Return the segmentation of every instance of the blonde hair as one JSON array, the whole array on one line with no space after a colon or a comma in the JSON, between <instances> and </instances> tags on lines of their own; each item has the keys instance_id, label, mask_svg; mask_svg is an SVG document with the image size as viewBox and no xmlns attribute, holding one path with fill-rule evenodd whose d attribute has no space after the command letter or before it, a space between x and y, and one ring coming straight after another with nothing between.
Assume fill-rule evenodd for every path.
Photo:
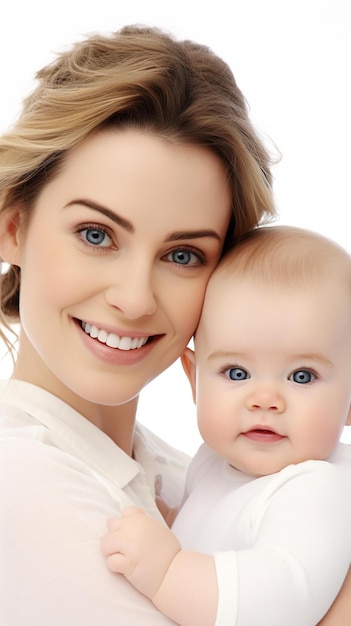
<instances>
[{"instance_id":1,"label":"blonde hair","mask_svg":"<svg viewBox=\"0 0 351 626\"><path fill-rule=\"evenodd\" d=\"M310 286L325 279L331 281L342 280L349 289L351 294L351 257L340 245L328 238L316 232L291 226L279 225L256 228L249 233L231 250L224 257L215 273L220 272L230 280L232 276L236 278L247 277L251 278L261 285L277 285L281 287L302 286Z\"/></svg>"},{"instance_id":2,"label":"blonde hair","mask_svg":"<svg viewBox=\"0 0 351 626\"><path fill-rule=\"evenodd\" d=\"M179 41L167 33L155 28L128 26L115 33L105 35L93 34L57 56L56 60L36 73L37 85L33 92L24 100L21 115L11 129L0 138L0 212L19 205L25 219L29 218L31 208L42 187L58 173L68 151L93 133L110 126L132 126L146 129L173 140L205 146L217 154L225 165L232 194L233 215L227 237L225 248L265 219L274 216L275 210L271 187L270 159L264 146L251 124L245 100L228 65L205 46L189 41ZM0 321L8 328L8 321L18 321L20 269L11 265L10 270L1 276Z\"/></svg>"}]
</instances>

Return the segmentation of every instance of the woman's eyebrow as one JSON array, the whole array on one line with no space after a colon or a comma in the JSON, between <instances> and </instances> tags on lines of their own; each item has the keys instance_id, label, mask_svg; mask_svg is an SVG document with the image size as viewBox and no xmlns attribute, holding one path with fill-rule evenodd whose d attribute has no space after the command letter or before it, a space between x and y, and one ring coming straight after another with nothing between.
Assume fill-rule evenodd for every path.
<instances>
[{"instance_id":1,"label":"woman's eyebrow","mask_svg":"<svg viewBox=\"0 0 351 626\"><path fill-rule=\"evenodd\" d=\"M184 231L177 231L170 234L166 239L167 242L170 242L178 240L183 240L196 238L200 238L211 237L221 241L221 237L216 231L209 229L202 229L204 230Z\"/></svg>"},{"instance_id":2,"label":"woman's eyebrow","mask_svg":"<svg viewBox=\"0 0 351 626\"><path fill-rule=\"evenodd\" d=\"M93 201L85 199L76 199L66 204L64 208L67 208L73 205L79 204L87 207L100 213L104 215L120 226L128 232L133 233L135 232L135 228L132 223L111 210Z\"/></svg>"},{"instance_id":3,"label":"woman's eyebrow","mask_svg":"<svg viewBox=\"0 0 351 626\"><path fill-rule=\"evenodd\" d=\"M67 208L73 205L78 204L85 206L102 214L120 226L129 233L135 233L135 228L133 224L113 211L91 200L79 198L81 199L74 199L63 207ZM176 231L167 236L165 240L167 242L182 240L211 237L221 241L220 235L215 231L211 229L200 229L202 230L184 231Z\"/></svg>"}]
</instances>

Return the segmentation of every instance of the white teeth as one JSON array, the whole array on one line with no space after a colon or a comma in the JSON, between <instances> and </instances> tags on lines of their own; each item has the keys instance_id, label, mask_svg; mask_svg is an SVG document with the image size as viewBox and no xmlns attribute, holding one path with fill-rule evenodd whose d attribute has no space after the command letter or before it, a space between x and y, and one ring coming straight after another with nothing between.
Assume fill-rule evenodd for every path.
<instances>
[{"instance_id":1,"label":"white teeth","mask_svg":"<svg viewBox=\"0 0 351 626\"><path fill-rule=\"evenodd\" d=\"M106 331L104 330L99 330L97 338L101 343L106 343L107 337L108 335Z\"/></svg>"},{"instance_id":2,"label":"white teeth","mask_svg":"<svg viewBox=\"0 0 351 626\"><path fill-rule=\"evenodd\" d=\"M119 344L119 337L116 335L112 333L111 333L107 336L106 343L109 347L115 348L118 348Z\"/></svg>"},{"instance_id":3,"label":"white teeth","mask_svg":"<svg viewBox=\"0 0 351 626\"><path fill-rule=\"evenodd\" d=\"M85 332L93 338L96 339L102 343L104 343L110 347L115 348L126 351L131 350L142 347L147 341L148 337L125 337L127 336L120 337L113 333L109 333L102 329L98 329L97 327L86 322L82 322L82 327Z\"/></svg>"},{"instance_id":4,"label":"white teeth","mask_svg":"<svg viewBox=\"0 0 351 626\"><path fill-rule=\"evenodd\" d=\"M121 338L119 346L119 349L124 350L130 350L132 346L132 338L123 336L125 337L123 337Z\"/></svg>"}]
</instances>

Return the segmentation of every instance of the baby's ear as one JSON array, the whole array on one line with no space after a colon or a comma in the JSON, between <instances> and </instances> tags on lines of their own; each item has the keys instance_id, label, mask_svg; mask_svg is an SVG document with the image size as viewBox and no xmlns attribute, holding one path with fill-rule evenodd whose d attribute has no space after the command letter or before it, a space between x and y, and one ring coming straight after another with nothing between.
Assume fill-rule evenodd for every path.
<instances>
[{"instance_id":1,"label":"baby's ear","mask_svg":"<svg viewBox=\"0 0 351 626\"><path fill-rule=\"evenodd\" d=\"M19 208L5 209L0 215L0 258L11 265L21 266L21 249L19 239L20 221L21 221Z\"/></svg>"},{"instance_id":2,"label":"baby's ear","mask_svg":"<svg viewBox=\"0 0 351 626\"><path fill-rule=\"evenodd\" d=\"M189 381L191 386L193 399L194 403L196 402L196 366L195 355L194 351L187 347L181 357L181 362L185 373Z\"/></svg>"}]
</instances>

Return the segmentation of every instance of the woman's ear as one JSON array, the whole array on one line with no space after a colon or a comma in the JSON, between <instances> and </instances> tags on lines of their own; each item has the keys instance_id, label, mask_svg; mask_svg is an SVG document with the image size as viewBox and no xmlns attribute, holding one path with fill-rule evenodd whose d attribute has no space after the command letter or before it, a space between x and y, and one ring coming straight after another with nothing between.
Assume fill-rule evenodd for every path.
<instances>
[{"instance_id":1,"label":"woman's ear","mask_svg":"<svg viewBox=\"0 0 351 626\"><path fill-rule=\"evenodd\" d=\"M193 399L194 403L196 403L196 366L195 355L194 351L187 347L181 357L181 362L185 373L189 381L191 386Z\"/></svg>"},{"instance_id":2,"label":"woman's ear","mask_svg":"<svg viewBox=\"0 0 351 626\"><path fill-rule=\"evenodd\" d=\"M2 260L12 265L20 266L21 262L21 251L19 239L20 223L21 219L20 210L19 208L7 209L0 213L0 256Z\"/></svg>"}]
</instances>

